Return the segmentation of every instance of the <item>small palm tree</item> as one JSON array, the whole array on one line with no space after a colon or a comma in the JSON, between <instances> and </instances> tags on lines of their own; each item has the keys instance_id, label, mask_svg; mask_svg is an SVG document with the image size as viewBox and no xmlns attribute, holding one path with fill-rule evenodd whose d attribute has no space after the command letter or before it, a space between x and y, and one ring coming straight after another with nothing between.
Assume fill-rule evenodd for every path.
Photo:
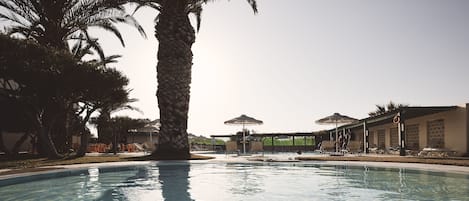
<instances>
[{"instance_id":1,"label":"small palm tree","mask_svg":"<svg viewBox=\"0 0 469 201\"><path fill-rule=\"evenodd\" d=\"M187 128L187 124L190 94L191 71L193 55L191 49L191 47L195 41L195 32L189 18L189 14L193 14L196 18L196 27L199 31L203 5L214 0L133 0L132 2L140 3L137 9L144 6L151 6L159 11L156 21L155 30L155 35L159 42L158 52L157 77L158 83L157 96L160 113L161 128L160 128L158 145L153 154L156 158L167 159L185 159L190 158ZM247 0L255 13L257 13L257 4L255 0Z\"/></svg>"},{"instance_id":2,"label":"small palm tree","mask_svg":"<svg viewBox=\"0 0 469 201\"><path fill-rule=\"evenodd\" d=\"M392 111L401 108L409 106L406 104L395 104L395 103L391 101L386 105L376 105L376 110L368 113L370 117L371 116L376 116Z\"/></svg>"}]
</instances>

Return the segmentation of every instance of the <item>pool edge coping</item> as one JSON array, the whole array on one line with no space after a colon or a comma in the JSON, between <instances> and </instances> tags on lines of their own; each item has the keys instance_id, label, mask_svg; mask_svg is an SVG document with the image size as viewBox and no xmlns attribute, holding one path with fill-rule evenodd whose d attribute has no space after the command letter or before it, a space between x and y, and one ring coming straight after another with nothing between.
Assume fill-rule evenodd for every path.
<instances>
[{"instance_id":1,"label":"pool edge coping","mask_svg":"<svg viewBox=\"0 0 469 201\"><path fill-rule=\"evenodd\" d=\"M289 164L293 163L308 164L316 164L339 165L362 166L390 168L402 168L419 170L437 172L443 172L469 175L469 167L462 166L434 164L414 163L385 162L360 161L310 161L288 162ZM139 165L143 165L158 162L170 162L168 161L123 161L119 162L91 163L83 164L61 165L37 167L37 169L46 169L50 168L50 170L46 170L0 175L0 180L11 179L11 178L31 176L42 174L47 174L57 172L78 170L96 167L96 168L103 167L113 167ZM196 161L186 161L195 164L200 163L287 163L280 161L279 162L273 161L256 161L242 160L210 159L212 160ZM180 161L172 161L175 162L182 162Z\"/></svg>"}]
</instances>

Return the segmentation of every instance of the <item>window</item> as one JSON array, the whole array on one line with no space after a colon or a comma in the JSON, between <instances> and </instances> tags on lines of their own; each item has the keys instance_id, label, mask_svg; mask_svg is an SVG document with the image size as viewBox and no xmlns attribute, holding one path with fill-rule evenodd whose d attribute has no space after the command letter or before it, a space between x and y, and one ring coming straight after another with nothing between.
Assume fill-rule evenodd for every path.
<instances>
[{"instance_id":1,"label":"window","mask_svg":"<svg viewBox=\"0 0 469 201\"><path fill-rule=\"evenodd\" d=\"M369 144L370 149L371 148L376 147L375 141L374 140L375 138L374 133L373 131L369 131L368 135L369 134L368 140Z\"/></svg>"},{"instance_id":2,"label":"window","mask_svg":"<svg viewBox=\"0 0 469 201\"><path fill-rule=\"evenodd\" d=\"M390 146L393 147L398 147L399 145L398 129L397 127L395 128L391 128L390 131Z\"/></svg>"},{"instance_id":3,"label":"window","mask_svg":"<svg viewBox=\"0 0 469 201\"><path fill-rule=\"evenodd\" d=\"M384 129L382 130L378 130L378 148L380 149L384 149L385 147L385 131Z\"/></svg>"},{"instance_id":4,"label":"window","mask_svg":"<svg viewBox=\"0 0 469 201\"><path fill-rule=\"evenodd\" d=\"M438 119L440 120L428 121L427 124L427 130L428 142L428 146L434 148L444 148L444 120L442 119Z\"/></svg>"},{"instance_id":5,"label":"window","mask_svg":"<svg viewBox=\"0 0 469 201\"><path fill-rule=\"evenodd\" d=\"M418 150L420 149L419 144L419 125L417 124L413 124L415 125L406 125L405 132L405 138L406 148L412 150Z\"/></svg>"}]
</instances>

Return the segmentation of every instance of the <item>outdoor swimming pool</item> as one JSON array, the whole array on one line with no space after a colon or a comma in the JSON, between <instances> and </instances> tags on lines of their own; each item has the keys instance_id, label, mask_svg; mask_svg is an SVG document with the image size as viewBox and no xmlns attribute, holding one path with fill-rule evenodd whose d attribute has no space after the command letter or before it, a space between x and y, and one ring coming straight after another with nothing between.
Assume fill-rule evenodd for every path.
<instances>
[{"instance_id":1,"label":"outdoor swimming pool","mask_svg":"<svg viewBox=\"0 0 469 201\"><path fill-rule=\"evenodd\" d=\"M270 200L292 200L296 201L305 200L467 200L469 193L469 175L448 173L420 171L416 170L357 166L326 165L318 163L203 163L181 162L156 162L149 165L142 165L129 167L93 168L71 171L61 174L70 176L38 180L29 182L5 185L5 180L0 182L0 196L1 201L16 200L173 200L179 201L196 200ZM57 177L57 174L52 174L48 177ZM10 181L17 182L19 179Z\"/></svg>"}]
</instances>

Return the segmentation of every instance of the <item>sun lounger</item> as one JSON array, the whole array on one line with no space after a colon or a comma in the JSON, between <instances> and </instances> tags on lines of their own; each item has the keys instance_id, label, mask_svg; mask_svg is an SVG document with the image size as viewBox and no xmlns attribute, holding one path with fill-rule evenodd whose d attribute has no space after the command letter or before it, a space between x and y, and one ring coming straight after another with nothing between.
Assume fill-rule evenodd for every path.
<instances>
[{"instance_id":1,"label":"sun lounger","mask_svg":"<svg viewBox=\"0 0 469 201\"><path fill-rule=\"evenodd\" d=\"M362 152L362 148L363 144L361 141L350 141L348 144L347 148L348 148L349 153L360 153Z\"/></svg>"},{"instance_id":2,"label":"sun lounger","mask_svg":"<svg viewBox=\"0 0 469 201\"><path fill-rule=\"evenodd\" d=\"M320 150L323 152L334 152L336 149L335 141L322 141L321 144Z\"/></svg>"}]
</instances>

